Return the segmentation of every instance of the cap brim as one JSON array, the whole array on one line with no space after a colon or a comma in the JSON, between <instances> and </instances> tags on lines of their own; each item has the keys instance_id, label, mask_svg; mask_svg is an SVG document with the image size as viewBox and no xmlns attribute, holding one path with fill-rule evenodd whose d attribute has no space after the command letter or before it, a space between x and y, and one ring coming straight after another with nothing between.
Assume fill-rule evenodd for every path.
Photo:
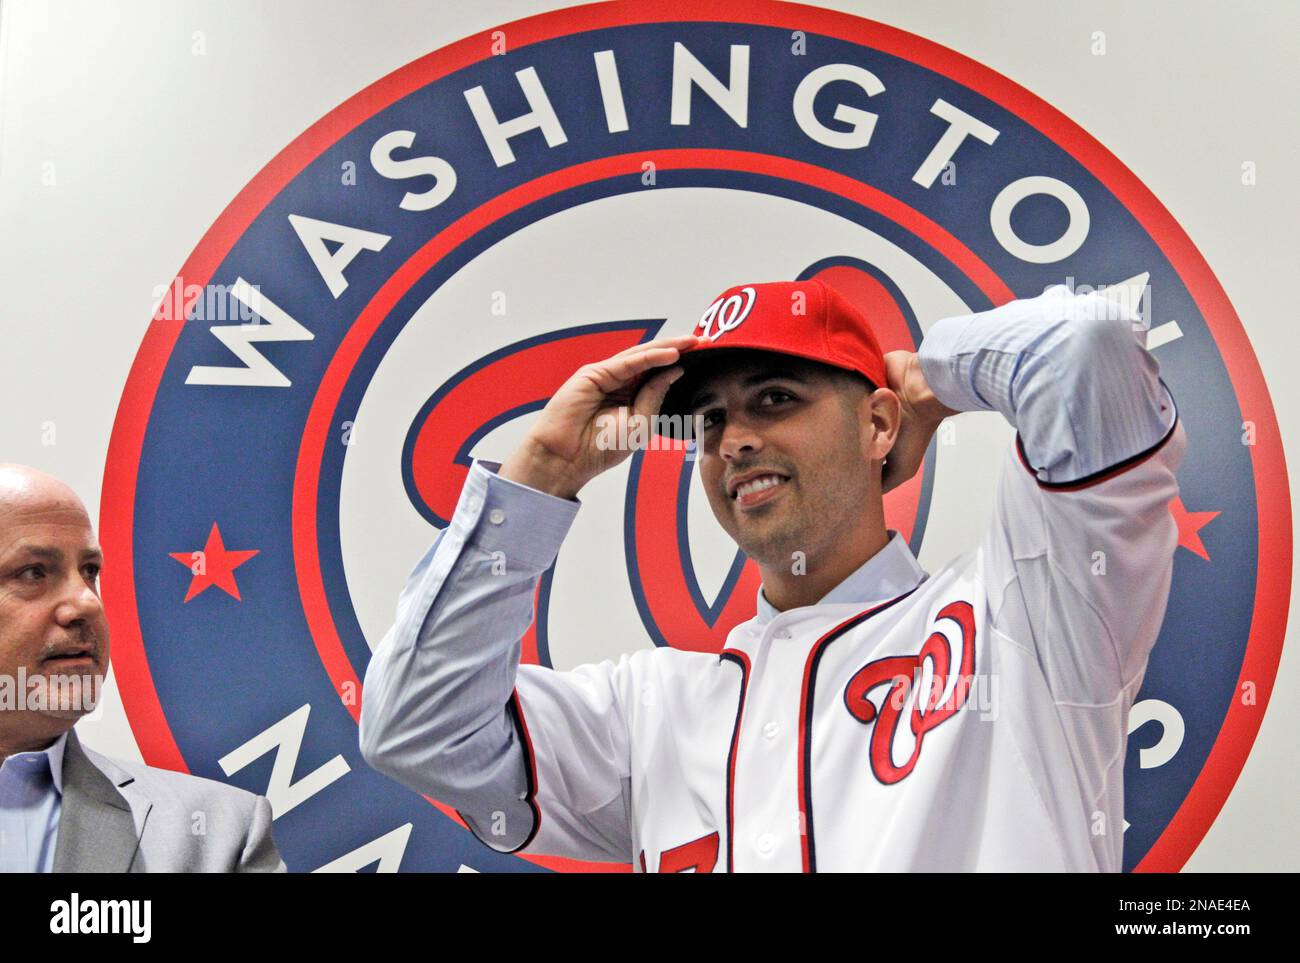
<instances>
[{"instance_id":1,"label":"cap brim","mask_svg":"<svg viewBox=\"0 0 1300 963\"><path fill-rule=\"evenodd\" d=\"M676 440L695 438L696 432L684 433L694 412L691 405L702 381L720 367L739 357L758 355L777 355L794 358L831 368L837 368L867 377L862 372L832 364L818 357L757 346L730 346L722 348L697 348L683 353L677 362L685 371L670 387L654 425L656 434Z\"/></svg>"},{"instance_id":2,"label":"cap brim","mask_svg":"<svg viewBox=\"0 0 1300 963\"><path fill-rule=\"evenodd\" d=\"M697 350L683 353L677 363L685 372L670 387L660 408L660 418L655 420L655 433L676 440L694 437L693 433L685 434L685 427L689 422L692 411L690 405L702 379L716 367L723 357L735 354L738 349Z\"/></svg>"}]
</instances>

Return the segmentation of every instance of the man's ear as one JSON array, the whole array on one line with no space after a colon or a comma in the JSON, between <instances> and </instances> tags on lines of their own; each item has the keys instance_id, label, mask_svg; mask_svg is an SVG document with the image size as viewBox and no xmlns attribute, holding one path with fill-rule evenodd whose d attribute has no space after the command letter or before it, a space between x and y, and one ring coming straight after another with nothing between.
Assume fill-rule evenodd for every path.
<instances>
[{"instance_id":1,"label":"man's ear","mask_svg":"<svg viewBox=\"0 0 1300 963\"><path fill-rule=\"evenodd\" d=\"M902 410L901 401L893 390L882 387L864 395L858 406L858 416L863 457L870 461L883 462L895 444L902 421Z\"/></svg>"}]
</instances>

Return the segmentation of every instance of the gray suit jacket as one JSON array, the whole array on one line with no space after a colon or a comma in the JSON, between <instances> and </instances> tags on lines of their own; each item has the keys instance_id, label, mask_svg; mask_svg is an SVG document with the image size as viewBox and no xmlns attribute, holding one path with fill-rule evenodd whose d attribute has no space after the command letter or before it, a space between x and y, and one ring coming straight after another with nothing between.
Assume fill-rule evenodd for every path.
<instances>
[{"instance_id":1,"label":"gray suit jacket","mask_svg":"<svg viewBox=\"0 0 1300 963\"><path fill-rule=\"evenodd\" d=\"M271 808L266 799L216 781L109 758L81 747L74 731L69 731L64 753L61 806L53 872L282 872L286 870L271 836Z\"/></svg>"}]
</instances>

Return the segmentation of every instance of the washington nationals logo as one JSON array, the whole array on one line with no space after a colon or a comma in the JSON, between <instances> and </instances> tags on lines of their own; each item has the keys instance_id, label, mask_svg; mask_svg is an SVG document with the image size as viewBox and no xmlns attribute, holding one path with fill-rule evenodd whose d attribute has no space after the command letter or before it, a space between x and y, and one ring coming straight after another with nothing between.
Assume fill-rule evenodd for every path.
<instances>
[{"instance_id":1,"label":"washington nationals logo","mask_svg":"<svg viewBox=\"0 0 1300 963\"><path fill-rule=\"evenodd\" d=\"M114 621L114 672L144 760L225 781L270 797L279 847L292 870L535 870L573 863L500 854L475 841L450 808L411 793L366 767L356 729L369 657L392 624L400 586L452 516L472 459L503 459L556 388L580 366L668 332L735 330L753 309L753 291L698 307L739 281L821 278L870 316L884 351L916 348L928 323L1038 294L1051 285L1145 284L1150 346L1175 397L1196 396L1182 411L1190 443L1174 505L1180 540L1168 615L1138 699L1126 773L1126 866L1176 870L1200 840L1240 769L1265 707L1283 636L1291 562L1288 488L1272 407L1244 333L1208 264L1147 188L1086 133L1026 90L968 58L886 25L812 7L755 0L692 6L618 1L546 13L460 40L379 79L295 138L226 208L169 286L140 348L117 412L102 493L105 601ZM760 574L712 519L690 448L641 450L588 487L558 559L540 581L522 658L561 670L657 645L720 652L732 627L754 615ZM921 664L950 679L965 670L974 640L950 631L962 614L955 609L914 658L863 667L847 702L871 730L871 764L883 780L905 778L927 733L949 715L902 680ZM973 548L985 522L966 494L968 479L995 471L1003 453L971 432L935 444L917 476L885 497L886 521L920 554L928 530ZM890 735L916 737L909 760L890 755ZM1189 666L1187 638L1213 638ZM1240 420L1247 445L1221 443Z\"/></svg>"},{"instance_id":2,"label":"washington nationals logo","mask_svg":"<svg viewBox=\"0 0 1300 963\"><path fill-rule=\"evenodd\" d=\"M725 333L738 327L748 316L754 304L756 295L755 289L751 287L744 287L741 292L716 301L706 310L697 325L698 333L714 342Z\"/></svg>"},{"instance_id":3,"label":"washington nationals logo","mask_svg":"<svg viewBox=\"0 0 1300 963\"><path fill-rule=\"evenodd\" d=\"M920 755L925 735L964 707L973 684L976 640L973 606L962 600L947 604L936 616L937 620L952 619L960 630L955 639L937 629L926 639L917 655L887 657L872 661L856 672L847 685L843 696L849 712L862 723L873 726L869 744L869 763L877 779L887 785L899 782L911 773ZM895 764L893 751L901 721L906 718L915 744L908 759L900 765ZM881 687L888 687L878 707L871 698ZM928 682L923 682L927 662L930 670Z\"/></svg>"}]
</instances>

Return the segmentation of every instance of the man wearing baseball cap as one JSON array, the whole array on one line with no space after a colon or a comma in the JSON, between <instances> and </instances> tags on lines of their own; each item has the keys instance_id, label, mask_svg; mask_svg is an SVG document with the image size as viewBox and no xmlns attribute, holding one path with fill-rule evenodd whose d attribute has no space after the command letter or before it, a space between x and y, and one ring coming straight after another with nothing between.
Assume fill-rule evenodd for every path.
<instances>
[{"instance_id":1,"label":"man wearing baseball cap","mask_svg":"<svg viewBox=\"0 0 1300 963\"><path fill-rule=\"evenodd\" d=\"M1097 293L1077 296L1063 286L988 311L936 321L917 350L882 353L869 321L832 287L813 281L739 284L715 299L689 335L658 339L581 368L557 391L506 463L475 462L452 521L412 574L399 603L397 622L374 654L366 678L360 741L368 762L412 788L455 806L471 830L493 849L629 862L642 871L1120 870L1122 862L1123 768L1127 723L1167 601L1177 531L1167 509L1186 442L1171 398L1128 310ZM698 469L714 515L763 576L754 617L732 629L720 655L662 647L563 672L518 662L538 580L555 559L586 482L631 454L600 443L602 426L652 418L660 432L684 435L683 418L693 419ZM978 548L927 574L899 534L885 527L882 494L915 475L938 424L962 410L999 411L1018 431L1006 454L991 524Z\"/></svg>"},{"instance_id":2,"label":"man wearing baseball cap","mask_svg":"<svg viewBox=\"0 0 1300 963\"><path fill-rule=\"evenodd\" d=\"M742 285L726 291L714 301L695 328L699 342L682 359L683 368L701 363L707 366L719 358L713 351L747 349L814 361L861 374L875 387L886 384L885 362L878 341L867 320L841 293L817 279L805 281ZM681 396L685 384L678 381L661 410L665 414L676 413L687 399Z\"/></svg>"},{"instance_id":3,"label":"man wearing baseball cap","mask_svg":"<svg viewBox=\"0 0 1300 963\"><path fill-rule=\"evenodd\" d=\"M817 280L741 285L722 293L706 311L695 329L698 340L677 363L684 373L671 384L654 424L667 436L700 437L700 472L716 518L747 555L763 569L765 600L783 608L815 603L888 541L880 495L915 475L934 430L945 416L956 414L924 390L917 390L904 411L904 394L876 388L891 384L884 355L867 320L839 291ZM767 445L752 458L712 456L708 438L718 430L719 404L730 387L735 404L750 402L766 433L797 434L800 452ZM915 355L899 351L889 360L896 367L894 383L902 386ZM760 507L779 498L794 503L777 510ZM800 409L800 418L787 418L793 407ZM887 472L881 469L887 454L892 456ZM801 388L795 399L784 388ZM834 551L818 550L830 540Z\"/></svg>"}]
</instances>

